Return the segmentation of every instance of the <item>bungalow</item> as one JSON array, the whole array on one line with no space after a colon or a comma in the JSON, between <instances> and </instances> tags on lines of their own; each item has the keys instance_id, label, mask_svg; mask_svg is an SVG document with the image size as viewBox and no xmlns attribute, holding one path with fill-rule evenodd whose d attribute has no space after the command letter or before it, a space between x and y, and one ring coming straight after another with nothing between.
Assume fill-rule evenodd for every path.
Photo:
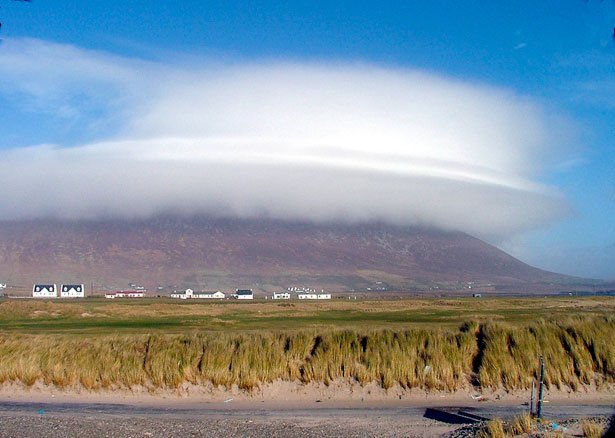
<instances>
[{"instance_id":1,"label":"bungalow","mask_svg":"<svg viewBox=\"0 0 615 438\"><path fill-rule=\"evenodd\" d=\"M118 291L111 293L109 293L105 294L105 298L113 299L116 298L141 298L145 297L143 292L131 290L125 291L121 290L123 291Z\"/></svg>"},{"instance_id":2,"label":"bungalow","mask_svg":"<svg viewBox=\"0 0 615 438\"><path fill-rule=\"evenodd\" d=\"M35 284L33 287L33 298L57 298L57 288L55 284Z\"/></svg>"},{"instance_id":3,"label":"bungalow","mask_svg":"<svg viewBox=\"0 0 615 438\"><path fill-rule=\"evenodd\" d=\"M298 299L302 300L303 299L313 299L313 300L317 299L317 294L313 293L302 293L298 294Z\"/></svg>"},{"instance_id":4,"label":"bungalow","mask_svg":"<svg viewBox=\"0 0 615 438\"><path fill-rule=\"evenodd\" d=\"M182 292L175 291L171 294L171 298L186 299L224 299L226 295L220 291L212 292L202 292L197 294L196 295L192 289L188 289Z\"/></svg>"},{"instance_id":5,"label":"bungalow","mask_svg":"<svg viewBox=\"0 0 615 438\"><path fill-rule=\"evenodd\" d=\"M272 297L274 300L278 299L289 300L290 298L290 293L286 292L282 292L278 293L274 292Z\"/></svg>"},{"instance_id":6,"label":"bungalow","mask_svg":"<svg viewBox=\"0 0 615 438\"><path fill-rule=\"evenodd\" d=\"M222 292L220 291L216 291L214 292L211 291L207 292L202 292L198 294L194 294L193 298L202 299L223 299L227 296Z\"/></svg>"},{"instance_id":7,"label":"bungalow","mask_svg":"<svg viewBox=\"0 0 615 438\"><path fill-rule=\"evenodd\" d=\"M237 289L235 293L236 294L232 294L233 298L247 300L251 300L254 298L252 289Z\"/></svg>"},{"instance_id":8,"label":"bungalow","mask_svg":"<svg viewBox=\"0 0 615 438\"><path fill-rule=\"evenodd\" d=\"M324 291L318 294L314 293L302 294L298 294L298 298L301 300L302 299L315 300L320 300L331 299L331 294L329 293L324 293Z\"/></svg>"},{"instance_id":9,"label":"bungalow","mask_svg":"<svg viewBox=\"0 0 615 438\"><path fill-rule=\"evenodd\" d=\"M313 288L301 286L290 286L292 287L287 287L287 291L291 292L304 293L314 293L317 291Z\"/></svg>"},{"instance_id":10,"label":"bungalow","mask_svg":"<svg viewBox=\"0 0 615 438\"><path fill-rule=\"evenodd\" d=\"M60 298L83 298L85 295L85 289L83 284L78 284L68 285L62 284L60 291Z\"/></svg>"},{"instance_id":11,"label":"bungalow","mask_svg":"<svg viewBox=\"0 0 615 438\"><path fill-rule=\"evenodd\" d=\"M184 291L175 291L171 294L171 298L180 299L189 299L193 297L193 290L191 289L187 289Z\"/></svg>"}]
</instances>

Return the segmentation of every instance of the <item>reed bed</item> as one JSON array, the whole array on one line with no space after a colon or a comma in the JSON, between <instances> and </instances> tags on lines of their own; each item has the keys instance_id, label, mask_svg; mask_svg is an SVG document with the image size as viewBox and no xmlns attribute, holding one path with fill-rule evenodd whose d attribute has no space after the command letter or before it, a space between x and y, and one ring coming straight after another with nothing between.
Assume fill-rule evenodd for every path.
<instances>
[{"instance_id":1,"label":"reed bed","mask_svg":"<svg viewBox=\"0 0 615 438\"><path fill-rule=\"evenodd\" d=\"M341 378L362 384L377 382L384 388L399 386L410 389L455 391L473 384L486 388L527 389L538 372L538 356L544 355L547 365L547 385L566 386L577 389L583 385L612 383L615 379L615 345L610 338L615 331L615 318L599 316L513 326L497 323L467 322L457 329L406 329L354 330L315 329L284 332L247 332L134 335L101 335L73 336L65 334L0 334L0 382L18 382L28 386L40 382L62 388L81 387L92 389L145 387L151 390L177 388L186 383L197 385L213 384L229 388L235 385L246 391L275 380L330 383Z\"/></svg>"}]
</instances>

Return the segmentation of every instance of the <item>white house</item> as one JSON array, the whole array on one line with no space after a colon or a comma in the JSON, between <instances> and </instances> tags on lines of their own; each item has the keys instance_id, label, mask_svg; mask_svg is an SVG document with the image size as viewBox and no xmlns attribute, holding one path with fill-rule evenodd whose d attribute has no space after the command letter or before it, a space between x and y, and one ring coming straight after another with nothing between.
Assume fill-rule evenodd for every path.
<instances>
[{"instance_id":1,"label":"white house","mask_svg":"<svg viewBox=\"0 0 615 438\"><path fill-rule=\"evenodd\" d=\"M215 291L215 292L210 291L208 292L202 292L198 294L194 294L192 298L203 299L224 299L226 296L223 292L219 291Z\"/></svg>"},{"instance_id":2,"label":"white house","mask_svg":"<svg viewBox=\"0 0 615 438\"><path fill-rule=\"evenodd\" d=\"M329 293L324 293L324 291L318 294L314 293L302 294L298 294L298 298L301 300L302 299L315 300L322 300L331 299L331 294Z\"/></svg>"},{"instance_id":3,"label":"white house","mask_svg":"<svg viewBox=\"0 0 615 438\"><path fill-rule=\"evenodd\" d=\"M184 291L175 291L171 294L171 298L182 299L188 299L192 298L193 294L193 290L191 289L187 289Z\"/></svg>"},{"instance_id":4,"label":"white house","mask_svg":"<svg viewBox=\"0 0 615 438\"><path fill-rule=\"evenodd\" d=\"M314 293L317 291L313 288L301 286L290 286L292 287L287 287L287 291L292 292L302 293L306 294L310 293Z\"/></svg>"},{"instance_id":5,"label":"white house","mask_svg":"<svg viewBox=\"0 0 615 438\"><path fill-rule=\"evenodd\" d=\"M83 284L78 284L68 285L62 284L60 291L60 298L81 298L85 296L85 289Z\"/></svg>"},{"instance_id":6,"label":"white house","mask_svg":"<svg viewBox=\"0 0 615 438\"><path fill-rule=\"evenodd\" d=\"M300 300L305 299L317 299L317 294L313 293L301 293L297 295Z\"/></svg>"},{"instance_id":7,"label":"white house","mask_svg":"<svg viewBox=\"0 0 615 438\"><path fill-rule=\"evenodd\" d=\"M192 289L188 289L182 292L175 291L171 294L171 298L186 299L224 299L226 295L220 291L195 293Z\"/></svg>"},{"instance_id":8,"label":"white house","mask_svg":"<svg viewBox=\"0 0 615 438\"><path fill-rule=\"evenodd\" d=\"M282 292L278 293L274 292L272 298L277 300L278 299L289 300L290 298L290 293L286 292Z\"/></svg>"},{"instance_id":9,"label":"white house","mask_svg":"<svg viewBox=\"0 0 615 438\"><path fill-rule=\"evenodd\" d=\"M252 289L247 289L241 290L243 289L237 289L235 293L232 296L237 299L247 300L251 300L254 298Z\"/></svg>"},{"instance_id":10,"label":"white house","mask_svg":"<svg viewBox=\"0 0 615 438\"><path fill-rule=\"evenodd\" d=\"M131 291L133 290L129 291L118 291L111 293L109 293L105 294L105 298L111 299L118 298L143 298L145 293L137 291Z\"/></svg>"},{"instance_id":11,"label":"white house","mask_svg":"<svg viewBox=\"0 0 615 438\"><path fill-rule=\"evenodd\" d=\"M33 298L57 298L57 288L55 284L35 284L33 287Z\"/></svg>"}]
</instances>

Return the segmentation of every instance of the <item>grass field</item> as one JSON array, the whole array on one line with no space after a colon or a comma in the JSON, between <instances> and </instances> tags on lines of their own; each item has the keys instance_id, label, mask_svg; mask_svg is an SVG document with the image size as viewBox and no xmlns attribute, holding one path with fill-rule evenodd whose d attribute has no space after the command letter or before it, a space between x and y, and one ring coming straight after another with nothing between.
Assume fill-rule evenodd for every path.
<instances>
[{"instance_id":1,"label":"grass field","mask_svg":"<svg viewBox=\"0 0 615 438\"><path fill-rule=\"evenodd\" d=\"M57 300L31 300L20 299L0 301L0 332L95 334L110 333L148 334L157 332L178 333L210 331L295 330L308 329L423 328L427 327L454 328L465 322L499 322L515 325L541 320L557 320L574 316L588 316L615 315L615 297L550 298L436 299L421 299L358 301L338 300L310 302L296 300L280 302L267 301L239 302L230 300L210 302L189 302L166 299L107 300L103 299Z\"/></svg>"},{"instance_id":2,"label":"grass field","mask_svg":"<svg viewBox=\"0 0 615 438\"><path fill-rule=\"evenodd\" d=\"M603 388L615 382L615 343L611 341L615 328L615 297L588 298L400 300L307 302L182 302L163 300L112 301L87 299L74 301L5 300L0 303L0 382L21 382L27 385L40 381L60 387L82 386L91 389L140 385L150 388L175 388L185 382L251 388L276 379L327 383L339 378L365 383L376 381L386 388L396 384L406 387L455 391L471 384L487 388L527 389L536 375L539 355L544 355L548 365L547 386L578 388L592 384Z\"/></svg>"}]
</instances>

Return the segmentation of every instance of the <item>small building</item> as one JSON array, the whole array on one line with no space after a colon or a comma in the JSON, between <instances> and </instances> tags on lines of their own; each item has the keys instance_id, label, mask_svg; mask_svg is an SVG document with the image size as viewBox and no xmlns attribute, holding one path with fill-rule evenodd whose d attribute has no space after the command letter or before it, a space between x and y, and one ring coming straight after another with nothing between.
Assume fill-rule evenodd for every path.
<instances>
[{"instance_id":1,"label":"small building","mask_svg":"<svg viewBox=\"0 0 615 438\"><path fill-rule=\"evenodd\" d=\"M317 298L317 294L313 293L302 293L298 294L298 299L302 300L305 299L309 299L316 300Z\"/></svg>"},{"instance_id":2,"label":"small building","mask_svg":"<svg viewBox=\"0 0 615 438\"><path fill-rule=\"evenodd\" d=\"M317 291L313 288L302 286L290 286L292 287L287 287L287 291L292 292L303 293L307 294L308 293L314 293Z\"/></svg>"},{"instance_id":3,"label":"small building","mask_svg":"<svg viewBox=\"0 0 615 438\"><path fill-rule=\"evenodd\" d=\"M196 295L195 293L192 298L201 299L224 299L226 296L223 292L219 291L204 291Z\"/></svg>"},{"instance_id":4,"label":"small building","mask_svg":"<svg viewBox=\"0 0 615 438\"><path fill-rule=\"evenodd\" d=\"M193 290L191 289L187 289L184 291L175 291L171 294L171 298L180 299L191 299L193 295Z\"/></svg>"},{"instance_id":5,"label":"small building","mask_svg":"<svg viewBox=\"0 0 615 438\"><path fill-rule=\"evenodd\" d=\"M481 298L482 296L482 294L480 293L473 293L472 297L473 296L475 298Z\"/></svg>"},{"instance_id":6,"label":"small building","mask_svg":"<svg viewBox=\"0 0 615 438\"><path fill-rule=\"evenodd\" d=\"M57 298L57 288L56 284L35 284L33 287L33 298Z\"/></svg>"},{"instance_id":7,"label":"small building","mask_svg":"<svg viewBox=\"0 0 615 438\"><path fill-rule=\"evenodd\" d=\"M275 300L281 299L282 300L289 300L290 298L290 293L286 292L280 292L278 293L274 292L272 298Z\"/></svg>"},{"instance_id":8,"label":"small building","mask_svg":"<svg viewBox=\"0 0 615 438\"><path fill-rule=\"evenodd\" d=\"M60 291L60 298L81 298L85 297L85 289L83 284L68 284L70 285L62 284Z\"/></svg>"},{"instance_id":9,"label":"small building","mask_svg":"<svg viewBox=\"0 0 615 438\"><path fill-rule=\"evenodd\" d=\"M105 294L105 298L111 299L120 298L143 298L144 296L144 292L133 290L124 291L122 290L123 291L118 291L110 293Z\"/></svg>"},{"instance_id":10,"label":"small building","mask_svg":"<svg viewBox=\"0 0 615 438\"><path fill-rule=\"evenodd\" d=\"M246 300L251 300L254 298L253 291L250 289L237 289L235 293L232 296L237 299Z\"/></svg>"},{"instance_id":11,"label":"small building","mask_svg":"<svg viewBox=\"0 0 615 438\"><path fill-rule=\"evenodd\" d=\"M193 289L187 289L184 291L179 291L181 292L176 291L171 294L171 298L182 299L224 299L226 296L222 291L194 293Z\"/></svg>"},{"instance_id":12,"label":"small building","mask_svg":"<svg viewBox=\"0 0 615 438\"><path fill-rule=\"evenodd\" d=\"M322 300L331 299L331 295L330 293L326 293L322 290L321 293L302 293L298 294L298 298L301 300L305 299L310 300Z\"/></svg>"}]
</instances>

